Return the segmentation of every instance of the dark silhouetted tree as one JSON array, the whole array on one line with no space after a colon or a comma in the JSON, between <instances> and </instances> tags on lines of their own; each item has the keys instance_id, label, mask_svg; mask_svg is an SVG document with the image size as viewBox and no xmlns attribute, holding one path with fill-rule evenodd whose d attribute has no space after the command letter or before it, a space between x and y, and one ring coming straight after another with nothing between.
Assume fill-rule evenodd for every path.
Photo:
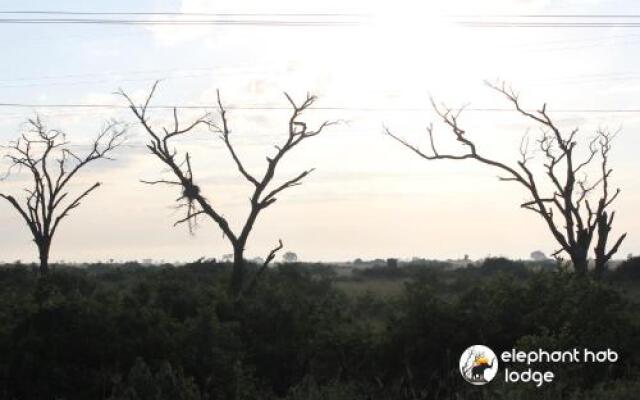
<instances>
[{"instance_id":1,"label":"dark silhouetted tree","mask_svg":"<svg viewBox=\"0 0 640 400\"><path fill-rule=\"evenodd\" d=\"M17 140L4 147L7 151L6 158L9 162L9 169L4 177L27 170L32 186L24 188L27 196L22 200L12 195L0 193L0 197L8 201L18 212L28 227L39 252L40 272L45 275L48 271L49 257L52 241L61 221L65 219L71 211L79 206L82 200L102 184L98 181L78 194L72 194L68 189L79 171L94 161L101 159L110 159L110 154L125 140L126 126L114 120L108 121L103 127L97 137L89 146L87 155L79 155L72 149L72 145L67 141L65 133L59 130L47 128L38 116L27 121L26 132Z\"/></svg>"},{"instance_id":2,"label":"dark silhouetted tree","mask_svg":"<svg viewBox=\"0 0 640 400\"><path fill-rule=\"evenodd\" d=\"M397 136L385 127L386 133L426 160L474 160L502 171L501 181L515 182L524 187L531 197L520 206L534 212L543 219L560 247L553 255L557 256L564 252L570 256L576 274L585 275L588 269L588 253L594 240L595 270L598 277L606 270L608 262L618 249L627 234L619 236L609 249L607 245L615 214L610 207L620 193L620 189L611 190L609 181L612 171L608 164L612 140L616 134L605 130L598 130L594 138L589 141L587 154L579 160L576 154L578 128L567 132L562 131L550 117L544 104L540 110L533 112L525 110L521 105L518 94L504 84L498 86L488 83L489 87L503 95L511 102L518 113L540 125L543 133L537 140L537 146L543 157L542 167L545 173L541 176L536 175L536 168L529 163L535 158L529 148L529 141L526 135L521 142L519 159L514 166L488 157L480 152L458 120L463 109L454 109L432 103L435 112L451 130L454 137L467 151L457 154L444 154L439 151L434 140L433 124L427 128L430 151L424 151ZM589 181L587 173L590 166L597 170L597 177ZM553 187L549 194L543 193L546 185Z\"/></svg>"},{"instance_id":3,"label":"dark silhouetted tree","mask_svg":"<svg viewBox=\"0 0 640 400\"><path fill-rule=\"evenodd\" d=\"M294 177L278 185L272 184L278 165L285 155L305 140L318 135L334 122L325 121L315 129L309 129L306 123L300 120L302 113L313 105L316 100L315 96L308 95L299 105L286 93L284 94L293 109L288 122L288 132L285 142L275 147L276 153L267 157L267 165L261 176L249 172L240 158L231 141L231 131L228 123L227 112L218 93L217 98L219 122L215 122L213 114L207 113L186 125L181 124L177 109L173 108L173 124L169 127L156 127L151 124L148 117L149 106L157 87L157 81L143 104L137 105L125 92L120 92L128 101L131 109L149 137L148 148L163 164L169 168L176 180L143 181L149 184L164 184L180 187L181 195L177 200L186 211L186 215L174 224L187 223L191 232L196 225L197 217L204 215L212 219L230 242L233 248L233 270L230 290L237 297L246 289L253 286L256 279L266 268L283 246L281 241L270 251L263 264L252 277L247 277L244 253L247 241L260 212L276 202L277 197L282 191L301 184L303 180L313 169L305 170ZM171 140L189 133L200 125L219 135L240 174L254 188L250 198L250 210L240 230L236 232L231 228L228 221L196 182L192 168L190 155L187 151L180 155Z\"/></svg>"}]
</instances>

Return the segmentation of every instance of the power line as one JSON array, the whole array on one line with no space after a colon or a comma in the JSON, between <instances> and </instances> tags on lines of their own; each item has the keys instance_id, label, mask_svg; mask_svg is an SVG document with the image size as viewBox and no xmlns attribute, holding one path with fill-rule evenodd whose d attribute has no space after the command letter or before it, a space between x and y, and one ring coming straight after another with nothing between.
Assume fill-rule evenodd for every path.
<instances>
[{"instance_id":1,"label":"power line","mask_svg":"<svg viewBox=\"0 0 640 400\"><path fill-rule=\"evenodd\" d=\"M341 12L336 12L332 13L326 12L284 13L280 12L258 13L208 12L132 12L110 11L82 11L60 10L2 10L0 14L13 15L68 15L91 16L108 16L112 15L135 16L222 16L269 17L299 17L303 16L308 17L372 17L371 13ZM640 18L640 14L455 14L445 16L449 18L526 18L539 19L546 18L557 19L561 18L574 19L602 19L606 18L621 19L629 19Z\"/></svg>"},{"instance_id":2,"label":"power line","mask_svg":"<svg viewBox=\"0 0 640 400\"><path fill-rule=\"evenodd\" d=\"M153 20L125 19L99 19L77 18L0 18L0 24L30 24L34 25L45 24L69 24L92 25L147 25L178 26L206 26L210 25L233 26L323 26L348 26L357 25L361 22L354 20L336 21L326 20L270 20L248 19L244 20L236 19L187 20L183 20L157 19Z\"/></svg>"},{"instance_id":3,"label":"power line","mask_svg":"<svg viewBox=\"0 0 640 400\"><path fill-rule=\"evenodd\" d=\"M0 14L19 15L19 14L30 15L84 15L105 16L116 15L139 16L216 16L214 17L222 16L227 17L231 16L236 17L240 16L245 17L370 17L370 14L358 13L319 13L321 12L311 13L237 13L221 12L217 13L197 12L89 12L52 10L46 11L30 10L32 11L0 11Z\"/></svg>"},{"instance_id":4,"label":"power line","mask_svg":"<svg viewBox=\"0 0 640 400\"><path fill-rule=\"evenodd\" d=\"M541 18L549 18L556 19L560 18L575 19L601 19L605 18L622 19L629 19L640 18L640 14L460 14L456 15L450 15L451 18L530 18L534 19Z\"/></svg>"},{"instance_id":5,"label":"power line","mask_svg":"<svg viewBox=\"0 0 640 400\"><path fill-rule=\"evenodd\" d=\"M124 76L129 74L134 75L152 74L154 72L141 72L135 72L127 73L81 74L75 75L79 77L85 76L98 78L91 80L67 81L66 78L74 77L73 75L61 76L58 81L52 81L56 77L32 78L18 78L14 80L0 80L0 88L57 87L57 86L68 87L87 85L113 84L114 80L113 75ZM531 81L525 81L525 83L548 86L551 85L568 85L593 84L626 81L635 81L640 80L640 74L629 72L620 72L616 73L591 74ZM222 76L237 73L237 71L225 71L220 68L211 68L175 70L179 74L165 75L161 80L163 81L201 78L204 77L211 77L214 70L218 69L223 70L215 73L215 76ZM157 76L144 76L137 78L119 78L119 82L153 82L159 80ZM189 71L197 71L199 70L205 71L200 73L186 73ZM163 72L171 72L171 70L167 70ZM101 78L102 74L106 77Z\"/></svg>"},{"instance_id":6,"label":"power line","mask_svg":"<svg viewBox=\"0 0 640 400\"><path fill-rule=\"evenodd\" d=\"M462 27L479 28L636 28L640 27L640 22L530 22L508 21L456 21L455 24Z\"/></svg>"},{"instance_id":7,"label":"power line","mask_svg":"<svg viewBox=\"0 0 640 400\"><path fill-rule=\"evenodd\" d=\"M248 19L244 20L236 19L186 20L166 20L157 19L153 20L121 19L90 19L68 18L34 18L30 19L24 18L0 18L0 24L9 25L56 25L60 24L71 25L108 25L143 26L250 26L273 27L326 27L353 26L360 25L363 21L351 20L345 20L341 21L335 20L270 20ZM455 25L468 28L640 28L640 22L532 22L510 21L453 21Z\"/></svg>"},{"instance_id":8,"label":"power line","mask_svg":"<svg viewBox=\"0 0 640 400\"><path fill-rule=\"evenodd\" d=\"M50 108L89 109L93 108L104 109L129 109L128 105L107 104L87 103L83 104L79 103L64 104L54 103L49 104L21 103L0 103L0 107L9 108ZM310 109L333 111L365 111L370 112L393 111L418 111L422 112L430 110L429 108L415 107L398 107L394 108L376 107L357 107L335 106L317 106ZM640 108L577 108L573 109L550 109L551 112L572 113L640 113ZM147 107L150 109L171 109L175 108L182 109L216 109L218 104L186 104L180 105L151 105ZM256 105L229 105L224 108L231 110L290 110L292 107L280 106ZM513 112L514 110L510 108L484 108L465 108L465 111L480 112Z\"/></svg>"},{"instance_id":9,"label":"power line","mask_svg":"<svg viewBox=\"0 0 640 400\"><path fill-rule=\"evenodd\" d=\"M493 14L489 15L462 15L450 16L454 21L455 24L463 27L484 28L636 28L640 27L640 14L632 14L628 15L620 14L502 14Z\"/></svg>"},{"instance_id":10,"label":"power line","mask_svg":"<svg viewBox=\"0 0 640 400\"><path fill-rule=\"evenodd\" d=\"M196 25L263 26L326 26L357 25L370 18L371 14L357 13L252 13L160 12L92 12L49 10L0 10L0 15L7 15L9 18L0 18L0 24L83 24L106 25L160 25L183 26ZM451 15L444 18L453 19L453 23L463 27L486 28L640 28L640 14L625 15L619 14L501 14L479 15ZM158 17L205 17L209 19L194 19L158 18ZM104 18L108 17L142 17L140 16L156 17L151 19L128 18ZM38 16L29 18L25 17L30 15Z\"/></svg>"}]
</instances>

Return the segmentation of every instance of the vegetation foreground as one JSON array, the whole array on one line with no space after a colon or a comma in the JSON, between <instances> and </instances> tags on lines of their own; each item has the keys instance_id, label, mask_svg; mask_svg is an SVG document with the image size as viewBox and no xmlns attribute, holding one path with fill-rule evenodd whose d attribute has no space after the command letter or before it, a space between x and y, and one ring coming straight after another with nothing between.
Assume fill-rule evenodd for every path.
<instances>
[{"instance_id":1,"label":"vegetation foreground","mask_svg":"<svg viewBox=\"0 0 640 400\"><path fill-rule=\"evenodd\" d=\"M489 258L482 266L451 269L443 262L412 263L396 268L380 267L356 270L347 277L330 265L284 264L266 270L253 291L234 301L229 292L232 264L199 262L183 266L92 265L84 269L59 267L42 278L23 265L0 267L0 399L109 399L113 400L270 399L308 400L325 399L635 399L640 391L640 313L637 294L640 290L640 258L628 260L598 281L549 268L537 269L523 263ZM498 379L483 388L465 384L458 371L458 357L471 344L486 344L498 353L512 348L562 350L578 347L616 350L621 360L614 364L584 364L549 366L556 374L555 382L540 389L531 384L506 385Z\"/></svg>"}]
</instances>

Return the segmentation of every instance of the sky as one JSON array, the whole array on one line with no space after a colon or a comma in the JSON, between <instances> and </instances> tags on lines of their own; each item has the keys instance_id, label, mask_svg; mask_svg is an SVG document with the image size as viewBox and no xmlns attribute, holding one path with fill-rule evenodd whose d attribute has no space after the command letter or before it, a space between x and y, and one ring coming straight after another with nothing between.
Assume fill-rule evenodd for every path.
<instances>
[{"instance_id":1,"label":"sky","mask_svg":"<svg viewBox=\"0 0 640 400\"><path fill-rule=\"evenodd\" d=\"M229 110L234 142L248 169L260 175L274 146L284 140L289 113L283 91L300 101L309 92L318 96L317 108L304 114L312 125L328 119L342 121L288 154L277 177L283 181L305 169L316 168L303 185L291 189L260 216L247 247L248 257L265 256L279 238L304 261L330 261L395 257L462 258L465 254L474 259L494 255L526 259L534 249L550 254L558 248L541 219L518 206L528 197L518 185L497 181L496 171L474 162L424 161L383 134L383 125L412 143L426 145L425 127L434 121L437 140L444 149L457 150L449 131L437 121L430 108L429 95L453 107L470 104L460 120L484 154L514 163L523 134L538 135L540 128L512 112L472 110L510 108L510 104L483 84L483 80L505 80L517 89L526 108L537 109L545 102L552 117L565 130L580 126L581 140L587 142L598 128L621 129L611 154L612 184L621 188L614 233L629 233L617 257L640 252L640 181L637 177L640 113L570 111L640 109L640 27L506 28L464 27L453 23L461 19L514 21L509 15L640 15L635 1L557 1L519 0L400 2L350 1L256 1L146 0L134 2L112 1L2 1L0 11L161 12L259 14L306 14L268 17L287 20L354 20L358 24L343 26L174 25L170 26L0 24L0 37L4 62L0 64L0 103L26 103L29 107L0 106L0 143L17 138L27 118L38 112L51 127L64 130L76 145L87 144L109 117L132 123L127 146L120 148L113 161L100 162L83 171L75 190L99 180L104 184L67 219L54 240L52 260L80 261L149 259L183 261L227 255L231 248L215 224L203 220L195 235L172 223L181 217L172 207L178 194L173 187L147 186L139 181L168 177L159 163L144 147L146 138L127 110L116 108L50 108L37 104L125 104L114 92L121 88L140 102L156 79L161 81L154 104L212 105L218 88ZM203 130L180 142L179 149L190 152L203 190L237 230L247 211L250 186L242 179L218 138ZM36 260L35 246L16 212L6 203L0 203L0 261ZM18 175L0 183L0 192L18 194L25 178ZM158 109L151 115L158 124L168 121L167 110ZM184 110L184 119L197 117L199 110ZM344 15L318 17L315 13Z\"/></svg>"}]
</instances>

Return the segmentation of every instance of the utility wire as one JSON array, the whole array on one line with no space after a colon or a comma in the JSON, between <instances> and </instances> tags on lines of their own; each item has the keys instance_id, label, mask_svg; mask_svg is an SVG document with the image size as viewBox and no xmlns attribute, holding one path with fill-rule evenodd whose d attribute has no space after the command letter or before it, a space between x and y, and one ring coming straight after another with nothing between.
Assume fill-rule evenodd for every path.
<instances>
[{"instance_id":1,"label":"utility wire","mask_svg":"<svg viewBox=\"0 0 640 400\"><path fill-rule=\"evenodd\" d=\"M319 20L315 21L309 20L248 20L217 19L205 20L162 20L158 19L154 20L118 19L89 19L67 18L58 18L54 19L48 18L19 19L13 18L0 18L0 24L31 24L35 25L44 24L70 24L93 25L151 25L174 26L206 26L211 25L234 26L348 26L360 24L358 21L325 21Z\"/></svg>"},{"instance_id":2,"label":"utility wire","mask_svg":"<svg viewBox=\"0 0 640 400\"><path fill-rule=\"evenodd\" d=\"M0 14L9 18L0 18L0 24L98 24L121 25L245 25L268 26L325 26L358 24L371 18L372 14L360 13L323 13L319 12L303 13L277 13L183 12L91 12L60 10L3 10ZM484 28L607 28L611 27L634 28L640 27L640 14L487 14L472 14L470 15L450 15L444 17L452 20L454 24L465 27ZM120 17L155 17L150 19L126 18ZM173 18L169 19L157 17L189 17L179 19ZM209 19L189 19L193 17L205 17Z\"/></svg>"},{"instance_id":3,"label":"utility wire","mask_svg":"<svg viewBox=\"0 0 640 400\"><path fill-rule=\"evenodd\" d=\"M0 103L0 107L11 108L89 108L116 109L129 109L128 105L106 104L54 104L14 103ZM310 108L317 110L340 111L369 111L373 112L388 111L428 111L430 108L411 108L401 107L395 108L373 107L320 106ZM551 109L552 112L573 113L640 113L640 108L578 108L574 109ZM184 105L149 105L148 109L171 109L175 108L182 109L215 109L219 106L215 104L186 104ZM256 105L230 105L225 107L226 109L247 110L290 110L290 107L280 106ZM515 110L509 108L465 108L464 111L483 112L511 112Z\"/></svg>"},{"instance_id":4,"label":"utility wire","mask_svg":"<svg viewBox=\"0 0 640 400\"><path fill-rule=\"evenodd\" d=\"M135 26L139 25L164 26L208 26L212 25L229 26L282 26L286 27L307 26L347 26L360 25L361 21L349 20L342 21L280 20L239 20L223 19L201 20L171 20L99 19L77 19L73 18L65 19L28 19L0 18L0 24L9 24L48 25L60 24L83 25L128 25ZM475 28L636 28L640 27L640 22L529 22L507 21L454 21L457 26Z\"/></svg>"},{"instance_id":5,"label":"utility wire","mask_svg":"<svg viewBox=\"0 0 640 400\"><path fill-rule=\"evenodd\" d=\"M0 14L13 15L52 15L107 16L114 15L137 16L223 16L272 17L276 16L281 17L370 17L373 15L369 13L344 12L344 13L313 12L303 13L283 13L279 12L269 13L243 13L221 12L145 12L93 11L47 10L2 10ZM603 19L607 18L618 19L627 19L640 18L640 14L454 14L445 16L448 18L472 18L476 19L491 18L521 18L542 19L546 18L555 19L565 18L570 19Z\"/></svg>"},{"instance_id":6,"label":"utility wire","mask_svg":"<svg viewBox=\"0 0 640 400\"><path fill-rule=\"evenodd\" d=\"M561 18L574 19L601 19L605 18L622 19L627 19L640 18L640 14L459 14L457 15L450 15L451 18L526 18L539 19L546 18L557 19Z\"/></svg>"},{"instance_id":7,"label":"utility wire","mask_svg":"<svg viewBox=\"0 0 640 400\"><path fill-rule=\"evenodd\" d=\"M17 15L21 14L28 15L84 15L105 16L116 15L139 16L223 16L227 17L231 16L258 17L369 17L369 14L357 13L266 13L234 13L222 12L218 13L196 12L89 12L52 10L48 11L35 11L0 11L0 14Z\"/></svg>"},{"instance_id":8,"label":"utility wire","mask_svg":"<svg viewBox=\"0 0 640 400\"><path fill-rule=\"evenodd\" d=\"M511 21L456 21L455 24L462 27L477 28L636 28L640 27L640 22L533 22Z\"/></svg>"},{"instance_id":9,"label":"utility wire","mask_svg":"<svg viewBox=\"0 0 640 400\"><path fill-rule=\"evenodd\" d=\"M15 11L0 11L0 15L52 15L56 17L36 17L32 18L18 17L0 18L0 24L74 24L97 25L157 25L180 26L220 25L235 26L341 26L360 25L368 16L364 14L352 14L284 13L280 14L256 13L251 14L197 13L114 13L99 12L92 13L74 12L44 11L19 12ZM510 16L479 16L454 18L453 23L458 26L476 28L636 28L640 27L639 15L622 16L621 15L512 15ZM214 17L209 19L178 19L156 18L159 16L189 16ZM107 16L156 16L150 19L128 18L103 18ZM78 16L95 16L95 18L82 18ZM575 19L587 19L581 21Z\"/></svg>"},{"instance_id":10,"label":"utility wire","mask_svg":"<svg viewBox=\"0 0 640 400\"><path fill-rule=\"evenodd\" d=\"M248 26L275 27L318 27L341 26L353 26L360 25L362 21L348 20L343 21L279 20L233 20L229 19L203 20L141 20L109 19L25 19L1 18L0 25L55 25L59 24L74 25L117 25L140 26ZM640 28L640 22L542 22L492 21L455 21L454 24L466 28Z\"/></svg>"}]
</instances>

